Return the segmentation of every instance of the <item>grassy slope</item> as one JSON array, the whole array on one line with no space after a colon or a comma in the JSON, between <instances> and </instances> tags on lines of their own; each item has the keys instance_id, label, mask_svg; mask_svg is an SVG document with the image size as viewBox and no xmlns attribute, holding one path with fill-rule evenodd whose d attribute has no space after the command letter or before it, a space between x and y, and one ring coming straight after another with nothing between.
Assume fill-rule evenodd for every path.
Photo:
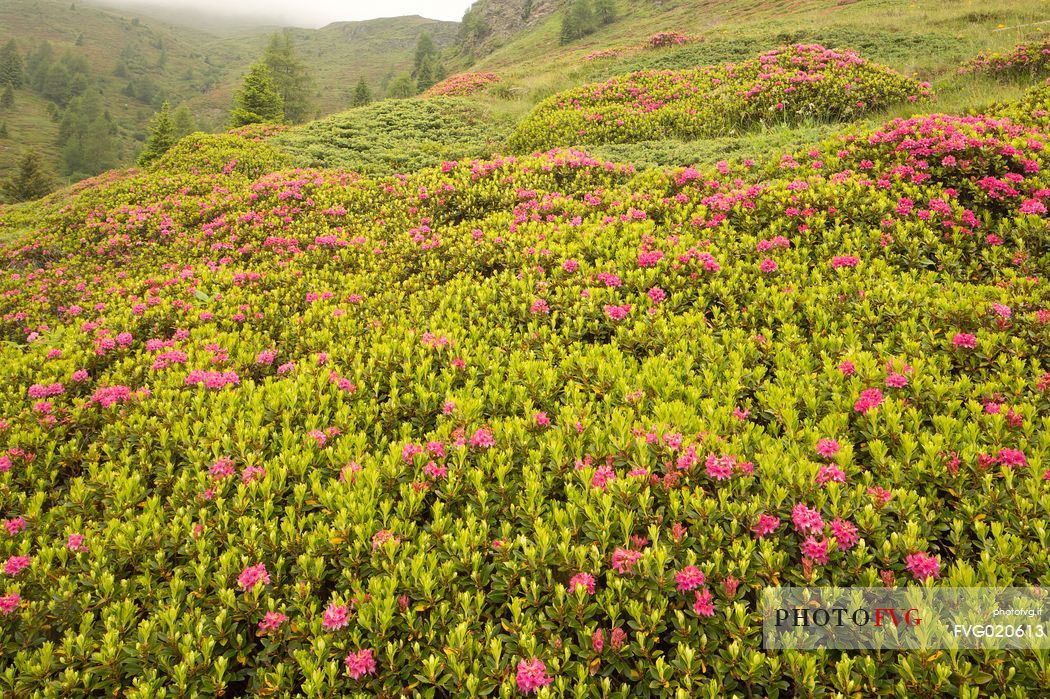
<instances>
[{"instance_id":1,"label":"grassy slope","mask_svg":"<svg viewBox=\"0 0 1050 699\"><path fill-rule=\"evenodd\" d=\"M503 118L520 119L537 103L555 92L593 81L644 68L685 68L753 57L760 52L790 42L813 42L858 49L865 57L933 82L939 94L936 109L953 112L979 108L993 100L1017 97L1025 86L955 76L959 65L979 52L1003 50L1023 41L1042 39L1050 25L1035 24L1050 19L1050 6L1043 0L1008 0L993 4L976 0L949 2L909 2L898 0L864 0L842 5L830 0L796 0L787 4L758 0L705 0L699 2L621 3L619 21L566 47L559 44L560 12L478 61L470 70L493 71L503 77L499 89L476 98L480 105ZM757 155L811 142L833 129L815 123L799 128L684 144L664 141L636 146L592 150L641 165L715 161L723 157ZM656 31L680 31L703 40L685 46L653 50L634 49ZM922 111L924 107L907 105L887 113L872 116L869 123ZM609 48L630 49L618 57L591 61L583 60L588 53Z\"/></svg>"},{"instance_id":2,"label":"grassy slope","mask_svg":"<svg viewBox=\"0 0 1050 699\"><path fill-rule=\"evenodd\" d=\"M57 57L67 52L86 58L93 75L100 77L106 107L118 123L122 157L128 163L139 153L146 125L155 108L122 94L129 80L112 75L123 50L127 49L135 58L127 61L132 77L148 76L173 103L188 102L204 129L220 128L226 118L232 97L247 66L259 57L273 28L258 28L225 35L212 34L200 29L176 26L124 10L104 9L61 0L5 0L0 3L0 44L14 36L24 56L44 40L51 42ZM376 90L384 77L410 69L416 38L424 31L429 31L440 46L449 44L455 35L457 24L411 17L333 24L319 30L294 30L300 53L313 67L317 81L316 105L324 115L344 107L356 82L363 76ZM57 127L46 116L47 102L28 89L17 92L14 110L0 110L0 121L6 121L12 138L0 141L0 177L4 177L22 151L33 147L43 152L56 172L60 165L54 143ZM163 69L157 66L163 50L166 60ZM78 35L84 34L83 46L76 45Z\"/></svg>"}]
</instances>

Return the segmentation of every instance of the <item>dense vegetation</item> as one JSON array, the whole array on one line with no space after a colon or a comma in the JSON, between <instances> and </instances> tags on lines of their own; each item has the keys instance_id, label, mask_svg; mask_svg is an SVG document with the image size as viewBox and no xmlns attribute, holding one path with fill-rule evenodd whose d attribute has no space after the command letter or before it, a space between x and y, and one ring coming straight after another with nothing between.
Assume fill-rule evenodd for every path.
<instances>
[{"instance_id":1,"label":"dense vegetation","mask_svg":"<svg viewBox=\"0 0 1050 699\"><path fill-rule=\"evenodd\" d=\"M799 44L770 51L753 60L685 71L646 71L622 76L554 95L544 102L516 127L510 146L518 151L542 150L559 144L627 143L658 138L693 139L739 133L756 125L789 124L814 119L829 121L848 120L896 103L929 97L929 85L905 78L886 68L871 64L851 50L835 51L819 45Z\"/></svg>"},{"instance_id":2,"label":"dense vegetation","mask_svg":"<svg viewBox=\"0 0 1050 699\"><path fill-rule=\"evenodd\" d=\"M1011 0L988 10L960 0L912 44L877 24L916 10L797 3L855 20L849 31L815 23L801 31L857 40L833 51L784 35L778 7L726 0L740 34L702 37L682 7L585 1L561 6L463 72L429 35L402 41L406 60L375 93L362 77L344 85L356 108L298 126L317 96L295 90L304 74L329 75L299 54L299 34L274 34L233 99L235 130L187 136L187 113L158 103L137 169L111 171L58 192L33 152L3 184L10 201L46 198L0 211L0 696L313 696L1038 697L1050 692L1047 652L765 652L756 599L768 585L1046 586L1050 581L1050 216L1050 84L1035 41L914 79L859 57L902 65L943 42L944 55L923 56L926 69L966 48L966 30L1030 18ZM102 147L92 135L118 123L99 84L70 97L55 128L73 151ZM31 68L0 43L0 80L25 100ZM523 48L562 46L543 63L497 66ZM574 15L587 20L581 36L560 35ZM637 20L681 16L680 27ZM487 2L467 16L493 17ZM580 65L559 75L564 56Z\"/></svg>"},{"instance_id":3,"label":"dense vegetation","mask_svg":"<svg viewBox=\"0 0 1050 699\"><path fill-rule=\"evenodd\" d=\"M765 584L1033 584L1048 581L1048 369L1047 224L1046 87L1000 117L936 115L899 120L770 162L643 172L571 151L456 163L375 180L335 170L284 170L280 151L246 136L197 137L172 148L151 170L97 183L5 217L6 226L29 231L7 248L2 288L2 505L4 516L0 683L9 694L130 692L131 696L305 692L317 695L552 692L707 696L824 693L921 695L1038 692L1049 684L1044 667L1032 654L766 654L759 649L755 596Z\"/></svg>"}]
</instances>

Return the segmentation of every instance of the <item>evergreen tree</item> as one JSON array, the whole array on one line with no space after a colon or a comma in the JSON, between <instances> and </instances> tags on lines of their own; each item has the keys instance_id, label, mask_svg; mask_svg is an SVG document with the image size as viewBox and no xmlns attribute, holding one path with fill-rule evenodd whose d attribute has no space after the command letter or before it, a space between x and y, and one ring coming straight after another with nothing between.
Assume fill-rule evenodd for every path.
<instances>
[{"instance_id":1,"label":"evergreen tree","mask_svg":"<svg viewBox=\"0 0 1050 699\"><path fill-rule=\"evenodd\" d=\"M154 117L151 124L150 131L145 147L138 160L140 166L145 167L168 151L175 142L176 138L175 127L168 102L164 102L161 109Z\"/></svg>"},{"instance_id":2,"label":"evergreen tree","mask_svg":"<svg viewBox=\"0 0 1050 699\"><path fill-rule=\"evenodd\" d=\"M602 26L608 25L616 21L616 13L615 0L594 0L594 13L597 23Z\"/></svg>"},{"instance_id":3,"label":"evergreen tree","mask_svg":"<svg viewBox=\"0 0 1050 699\"><path fill-rule=\"evenodd\" d=\"M44 169L40 161L39 155L34 151L29 151L22 157L17 170L3 183L3 192L8 199L18 203L43 197L53 190L53 183L51 178Z\"/></svg>"},{"instance_id":4,"label":"evergreen tree","mask_svg":"<svg viewBox=\"0 0 1050 699\"><path fill-rule=\"evenodd\" d=\"M14 39L10 39L0 50L0 85L7 85L15 88L19 88L23 86L25 82L25 71L22 59Z\"/></svg>"},{"instance_id":5,"label":"evergreen tree","mask_svg":"<svg viewBox=\"0 0 1050 699\"><path fill-rule=\"evenodd\" d=\"M387 89L388 96L394 98L404 98L411 97L419 92L416 82L411 75L403 74L391 82Z\"/></svg>"},{"instance_id":6,"label":"evergreen tree","mask_svg":"<svg viewBox=\"0 0 1050 699\"><path fill-rule=\"evenodd\" d=\"M69 102L71 95L70 89L71 83L71 76L65 66L60 63L52 63L47 70L40 92L44 97L61 106L65 106Z\"/></svg>"},{"instance_id":7,"label":"evergreen tree","mask_svg":"<svg viewBox=\"0 0 1050 699\"><path fill-rule=\"evenodd\" d=\"M284 116L283 100L274 82L269 68L264 63L258 63L251 68L235 98L230 123L233 128L256 123L281 123Z\"/></svg>"},{"instance_id":8,"label":"evergreen tree","mask_svg":"<svg viewBox=\"0 0 1050 699\"><path fill-rule=\"evenodd\" d=\"M44 87L48 73L54 60L54 52L52 47L49 42L43 41L28 57L26 63L26 72L29 85L38 92L43 93Z\"/></svg>"},{"instance_id":9,"label":"evergreen tree","mask_svg":"<svg viewBox=\"0 0 1050 699\"><path fill-rule=\"evenodd\" d=\"M362 77L357 84L354 92L351 104L355 107L366 105L372 101L372 96L371 91L363 77Z\"/></svg>"},{"instance_id":10,"label":"evergreen tree","mask_svg":"<svg viewBox=\"0 0 1050 699\"><path fill-rule=\"evenodd\" d=\"M4 90L0 99L0 108L9 109L13 108L15 103L15 98L14 91L11 85L8 85Z\"/></svg>"},{"instance_id":11,"label":"evergreen tree","mask_svg":"<svg viewBox=\"0 0 1050 699\"><path fill-rule=\"evenodd\" d=\"M596 22L590 0L574 0L563 16L561 30L561 43L566 44L576 40L594 31Z\"/></svg>"},{"instance_id":12,"label":"evergreen tree","mask_svg":"<svg viewBox=\"0 0 1050 699\"><path fill-rule=\"evenodd\" d=\"M0 138L5 139L9 138L9 133L8 128L6 122L0 122Z\"/></svg>"},{"instance_id":13,"label":"evergreen tree","mask_svg":"<svg viewBox=\"0 0 1050 699\"><path fill-rule=\"evenodd\" d=\"M194 116L187 105L183 104L178 107L174 112L172 118L175 136L177 140L198 130Z\"/></svg>"},{"instance_id":14,"label":"evergreen tree","mask_svg":"<svg viewBox=\"0 0 1050 699\"><path fill-rule=\"evenodd\" d=\"M273 34L263 56L262 62L269 68L275 85L283 100L284 121L288 123L301 123L307 120L311 112L311 92L313 85L313 79L306 65L297 58L291 33L288 29L282 33Z\"/></svg>"},{"instance_id":15,"label":"evergreen tree","mask_svg":"<svg viewBox=\"0 0 1050 699\"><path fill-rule=\"evenodd\" d=\"M116 165L116 144L114 138L115 128L111 116L104 111L100 91L93 87L72 101L66 110L59 127L58 145L60 146L65 164L65 174L79 177L95 175Z\"/></svg>"},{"instance_id":16,"label":"evergreen tree","mask_svg":"<svg viewBox=\"0 0 1050 699\"><path fill-rule=\"evenodd\" d=\"M438 58L438 51L430 34L425 32L419 36L415 50L413 76L417 76L425 63L428 59L433 62Z\"/></svg>"},{"instance_id":17,"label":"evergreen tree","mask_svg":"<svg viewBox=\"0 0 1050 699\"><path fill-rule=\"evenodd\" d=\"M436 63L434 59L427 57L423 61L415 76L418 90L422 91L427 89L439 81L441 69Z\"/></svg>"}]
</instances>

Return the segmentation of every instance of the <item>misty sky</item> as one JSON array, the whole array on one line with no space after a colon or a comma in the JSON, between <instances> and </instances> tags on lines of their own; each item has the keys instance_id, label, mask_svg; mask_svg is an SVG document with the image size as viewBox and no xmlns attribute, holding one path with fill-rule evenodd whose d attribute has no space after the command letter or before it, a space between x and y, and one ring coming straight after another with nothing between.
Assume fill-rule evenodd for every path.
<instances>
[{"instance_id":1,"label":"misty sky","mask_svg":"<svg viewBox=\"0 0 1050 699\"><path fill-rule=\"evenodd\" d=\"M251 17L267 22L303 27L319 27L334 21L358 20L406 15L419 15L434 19L459 21L468 7L472 4L471 0L118 0L114 4L126 6L161 7L167 10L189 10L234 17Z\"/></svg>"}]
</instances>

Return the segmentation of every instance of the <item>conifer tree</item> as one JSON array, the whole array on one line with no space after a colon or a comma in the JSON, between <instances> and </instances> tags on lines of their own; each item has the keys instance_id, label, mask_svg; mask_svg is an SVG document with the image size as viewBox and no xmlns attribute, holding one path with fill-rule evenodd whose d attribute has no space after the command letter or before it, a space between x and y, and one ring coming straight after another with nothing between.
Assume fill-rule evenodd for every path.
<instances>
[{"instance_id":1,"label":"conifer tree","mask_svg":"<svg viewBox=\"0 0 1050 699\"><path fill-rule=\"evenodd\" d=\"M178 139L197 131L197 125L194 116L188 106L184 104L181 105L173 112L172 119L174 127L175 138Z\"/></svg>"},{"instance_id":2,"label":"conifer tree","mask_svg":"<svg viewBox=\"0 0 1050 699\"><path fill-rule=\"evenodd\" d=\"M65 111L60 124L58 141L65 163L65 174L78 177L92 176L117 165L117 159L114 123L110 114L104 110L100 92L97 88L92 88L73 100Z\"/></svg>"},{"instance_id":3,"label":"conifer tree","mask_svg":"<svg viewBox=\"0 0 1050 699\"><path fill-rule=\"evenodd\" d=\"M147 166L167 152L175 142L176 138L174 124L168 103L164 102L161 109L154 117L151 124L150 133L145 147L138 160L140 166Z\"/></svg>"},{"instance_id":4,"label":"conifer tree","mask_svg":"<svg viewBox=\"0 0 1050 699\"><path fill-rule=\"evenodd\" d=\"M9 109L13 108L15 103L15 97L13 87L9 84L0 96L0 108Z\"/></svg>"},{"instance_id":5,"label":"conifer tree","mask_svg":"<svg viewBox=\"0 0 1050 699\"><path fill-rule=\"evenodd\" d=\"M284 116L284 107L283 100L274 82L269 68L263 63L255 64L246 76L241 88L235 97L230 123L233 128L256 123L282 123Z\"/></svg>"},{"instance_id":6,"label":"conifer tree","mask_svg":"<svg viewBox=\"0 0 1050 699\"><path fill-rule=\"evenodd\" d=\"M410 74L403 74L391 82L387 89L387 96L394 98L404 98L411 97L419 92L416 82Z\"/></svg>"},{"instance_id":7,"label":"conifer tree","mask_svg":"<svg viewBox=\"0 0 1050 699\"><path fill-rule=\"evenodd\" d=\"M0 84L20 89L25 83L25 71L23 62L14 39L10 39L0 50Z\"/></svg>"},{"instance_id":8,"label":"conifer tree","mask_svg":"<svg viewBox=\"0 0 1050 699\"><path fill-rule=\"evenodd\" d=\"M616 13L615 0L594 0L594 13L596 21L599 25L604 26L615 22L616 18Z\"/></svg>"},{"instance_id":9,"label":"conifer tree","mask_svg":"<svg viewBox=\"0 0 1050 699\"><path fill-rule=\"evenodd\" d=\"M270 70L274 84L283 101L284 122L289 123L301 123L309 118L311 111L311 101L310 96L313 84L313 79L306 65L297 58L291 32L285 29L284 33L273 34L261 60Z\"/></svg>"},{"instance_id":10,"label":"conifer tree","mask_svg":"<svg viewBox=\"0 0 1050 699\"><path fill-rule=\"evenodd\" d=\"M0 138L6 139L9 138L9 133L6 121L4 122L0 122Z\"/></svg>"},{"instance_id":11,"label":"conifer tree","mask_svg":"<svg viewBox=\"0 0 1050 699\"><path fill-rule=\"evenodd\" d=\"M363 77L358 82L355 88L351 104L355 107L366 105L372 101L372 96L371 91Z\"/></svg>"},{"instance_id":12,"label":"conifer tree","mask_svg":"<svg viewBox=\"0 0 1050 699\"><path fill-rule=\"evenodd\" d=\"M16 202L30 201L44 196L53 190L53 181L41 164L39 155L34 151L29 151L22 157L17 169L3 184L3 193L10 200Z\"/></svg>"}]
</instances>

